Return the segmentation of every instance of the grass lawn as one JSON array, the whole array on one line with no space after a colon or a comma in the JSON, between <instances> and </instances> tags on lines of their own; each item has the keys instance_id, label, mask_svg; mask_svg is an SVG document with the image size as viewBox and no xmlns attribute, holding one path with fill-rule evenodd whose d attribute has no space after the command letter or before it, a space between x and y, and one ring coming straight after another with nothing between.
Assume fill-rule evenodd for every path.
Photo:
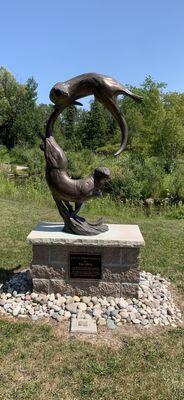
<instances>
[{"instance_id":1,"label":"grass lawn","mask_svg":"<svg viewBox=\"0 0 184 400\"><path fill-rule=\"evenodd\" d=\"M66 340L56 334L49 325L42 325L25 322L21 323L10 322L1 320L0 325L1 333L0 362L0 398L8 400L86 400L90 399L97 400L131 400L135 399L142 400L183 400L184 396L183 376L184 370L182 346L183 342L183 332L180 327L147 337L129 338L121 335L119 348L109 347L105 344L98 346L89 342L70 338Z\"/></svg>"},{"instance_id":2,"label":"grass lawn","mask_svg":"<svg viewBox=\"0 0 184 400\"><path fill-rule=\"evenodd\" d=\"M119 331L119 346L107 346L107 340L101 340L101 344L71 337L64 337L58 327L42 323L18 322L0 317L0 399L11 400L55 400L83 400L87 399L102 400L184 400L184 394L184 353L183 349L184 341L184 331L182 327L156 330L147 334L135 336L125 335ZM164 276L169 277L181 293L184 286L183 272L184 262L184 221L159 217L149 218L138 215L127 214L121 209L105 211L105 222L124 223L138 223L145 239L146 245L142 252L141 268L154 273L160 272ZM0 269L13 269L20 265L24 267L28 266L31 259L31 247L26 244L26 237L30 231L39 220L59 221L58 212L43 203L2 200L1 205L0 236ZM102 209L89 209L88 217L103 215ZM112 337L118 333L112 331Z\"/></svg>"}]
</instances>

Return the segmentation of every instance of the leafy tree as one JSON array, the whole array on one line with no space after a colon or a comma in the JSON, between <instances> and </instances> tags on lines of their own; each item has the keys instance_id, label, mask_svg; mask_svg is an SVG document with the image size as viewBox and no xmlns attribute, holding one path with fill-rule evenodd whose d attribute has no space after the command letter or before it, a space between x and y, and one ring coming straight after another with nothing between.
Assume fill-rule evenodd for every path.
<instances>
[{"instance_id":1,"label":"leafy tree","mask_svg":"<svg viewBox=\"0 0 184 400\"><path fill-rule=\"evenodd\" d=\"M107 140L107 121L105 117L104 109L103 107L98 101L94 100L91 104L90 110L87 115L86 126L86 130L85 135L83 139L83 143L85 143L86 147L88 147L92 149L96 149L98 147L105 145L105 144Z\"/></svg>"},{"instance_id":2,"label":"leafy tree","mask_svg":"<svg viewBox=\"0 0 184 400\"><path fill-rule=\"evenodd\" d=\"M129 87L132 91L141 95L142 95L143 99L142 103L136 103L131 99L127 97L123 98L120 102L121 107L124 112L127 122L129 130L129 137L128 144L130 149L141 157L145 157L147 155L154 155L152 147L160 128L160 125L164 117L163 94L163 90L165 87L165 83L160 83L154 82L150 76L148 76L143 83L139 89L133 87Z\"/></svg>"},{"instance_id":3,"label":"leafy tree","mask_svg":"<svg viewBox=\"0 0 184 400\"><path fill-rule=\"evenodd\" d=\"M77 118L77 122L75 128L75 133L77 144L77 149L81 150L83 148L87 147L86 144L86 137L88 137L88 129L89 129L88 125L89 115L89 111L83 109L79 109L78 111Z\"/></svg>"},{"instance_id":4,"label":"leafy tree","mask_svg":"<svg viewBox=\"0 0 184 400\"><path fill-rule=\"evenodd\" d=\"M35 131L36 123L36 109L37 85L33 78L28 79L25 85L19 84L12 75L5 68L1 67L0 72L0 131L2 143L10 149L16 145L34 145L36 141Z\"/></svg>"},{"instance_id":5,"label":"leafy tree","mask_svg":"<svg viewBox=\"0 0 184 400\"><path fill-rule=\"evenodd\" d=\"M13 124L14 117L16 109L17 101L19 97L20 91L20 86L15 79L5 68L1 67L0 70L0 128L1 142L9 147L14 146L14 141L10 131Z\"/></svg>"},{"instance_id":6,"label":"leafy tree","mask_svg":"<svg viewBox=\"0 0 184 400\"><path fill-rule=\"evenodd\" d=\"M76 128L77 122L78 111L76 107L77 106L72 105L64 110L61 117L63 134L64 134L65 138L68 142L72 143L73 148L77 148Z\"/></svg>"},{"instance_id":7,"label":"leafy tree","mask_svg":"<svg viewBox=\"0 0 184 400\"><path fill-rule=\"evenodd\" d=\"M171 172L173 167L176 162L178 157L184 150L184 94L172 93L166 93L163 98L165 115L160 128L159 133L155 141L155 152L163 161L167 172Z\"/></svg>"}]
</instances>

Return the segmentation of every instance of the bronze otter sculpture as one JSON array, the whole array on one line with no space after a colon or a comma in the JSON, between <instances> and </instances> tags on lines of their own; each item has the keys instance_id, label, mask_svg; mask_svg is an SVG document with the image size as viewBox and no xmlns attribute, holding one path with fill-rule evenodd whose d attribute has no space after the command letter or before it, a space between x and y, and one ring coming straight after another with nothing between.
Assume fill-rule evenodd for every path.
<instances>
[{"instance_id":1,"label":"bronze otter sculpture","mask_svg":"<svg viewBox=\"0 0 184 400\"><path fill-rule=\"evenodd\" d=\"M81 105L81 103L77 102L78 99L94 94L95 98L103 104L111 113L119 125L121 132L122 136L121 145L120 149L115 153L115 156L120 154L124 149L127 143L128 135L128 130L126 122L117 102L117 96L121 94L126 95L132 98L136 101L141 101L143 97L137 96L139 95L133 93L127 88L117 81L111 77L95 73L87 73L75 77L67 81L63 82L59 82L54 85L50 92L50 99L55 105L60 106L64 108L72 104Z\"/></svg>"},{"instance_id":2,"label":"bronze otter sculpture","mask_svg":"<svg viewBox=\"0 0 184 400\"><path fill-rule=\"evenodd\" d=\"M92 224L88 222L83 218L76 215L80 209L82 204L94 196L99 196L105 183L110 178L110 173L108 169L103 167L96 168L94 172L88 177L76 180L71 178L67 172L68 161L64 152L56 142L53 136L54 123L61 112L67 107L73 105L83 105L77 101L79 98L94 94L95 98L104 104L118 123L121 130L122 138L120 148L115 155L120 154L124 149L126 145L128 136L128 128L124 117L118 105L116 97L120 94L125 94L137 101L143 100L140 96L136 95L112 78L102 75L94 73L90 73L80 75L62 83L56 83L50 92L50 99L55 104L54 109L47 123L45 137L41 136L43 141L41 148L44 152L46 163L46 179L61 216L65 221L64 230L66 232L84 235L95 235L108 230L108 226L104 225L102 218ZM75 202L75 208L73 208L70 202Z\"/></svg>"}]
</instances>

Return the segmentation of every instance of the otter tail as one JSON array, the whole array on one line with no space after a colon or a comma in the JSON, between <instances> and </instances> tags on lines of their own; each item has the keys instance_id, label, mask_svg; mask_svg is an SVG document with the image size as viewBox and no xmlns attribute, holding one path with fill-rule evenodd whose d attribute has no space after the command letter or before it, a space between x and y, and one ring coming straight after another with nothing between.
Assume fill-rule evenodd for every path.
<instances>
[{"instance_id":1,"label":"otter tail","mask_svg":"<svg viewBox=\"0 0 184 400\"><path fill-rule=\"evenodd\" d=\"M127 88L126 87L122 87L122 89L120 93L118 94L123 94L128 96L134 99L135 101L140 102L143 100L143 97L136 94L132 92Z\"/></svg>"},{"instance_id":2,"label":"otter tail","mask_svg":"<svg viewBox=\"0 0 184 400\"><path fill-rule=\"evenodd\" d=\"M101 102L111 113L114 118L119 125L121 132L122 137L121 138L121 145L119 149L114 155L116 156L120 154L125 148L127 143L128 135L128 129L126 121L123 114L120 109L115 96L114 96L111 98L108 97L103 95L101 97L98 93L98 97L97 95L95 96L97 100Z\"/></svg>"}]
</instances>

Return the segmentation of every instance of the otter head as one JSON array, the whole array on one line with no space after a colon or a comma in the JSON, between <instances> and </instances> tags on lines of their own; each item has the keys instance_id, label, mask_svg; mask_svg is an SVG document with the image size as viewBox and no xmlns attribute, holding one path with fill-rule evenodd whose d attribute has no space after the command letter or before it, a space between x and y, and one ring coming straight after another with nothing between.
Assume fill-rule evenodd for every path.
<instances>
[{"instance_id":1,"label":"otter head","mask_svg":"<svg viewBox=\"0 0 184 400\"><path fill-rule=\"evenodd\" d=\"M49 96L51 101L56 105L68 105L69 95L67 91L67 88L63 85L60 83L58 83L54 85L50 92L50 94Z\"/></svg>"},{"instance_id":2,"label":"otter head","mask_svg":"<svg viewBox=\"0 0 184 400\"><path fill-rule=\"evenodd\" d=\"M68 90L68 85L64 83L56 83L51 90L49 96L51 101L57 106L63 106L65 109L67 106L74 105L83 106L83 104L77 101L76 102L75 96L70 96Z\"/></svg>"},{"instance_id":3,"label":"otter head","mask_svg":"<svg viewBox=\"0 0 184 400\"><path fill-rule=\"evenodd\" d=\"M105 183L109 180L110 176L110 172L108 168L103 167L99 167L97 168L96 168L93 175L94 179L94 186L93 195L98 196L102 195L101 194L101 190L105 185Z\"/></svg>"}]
</instances>

